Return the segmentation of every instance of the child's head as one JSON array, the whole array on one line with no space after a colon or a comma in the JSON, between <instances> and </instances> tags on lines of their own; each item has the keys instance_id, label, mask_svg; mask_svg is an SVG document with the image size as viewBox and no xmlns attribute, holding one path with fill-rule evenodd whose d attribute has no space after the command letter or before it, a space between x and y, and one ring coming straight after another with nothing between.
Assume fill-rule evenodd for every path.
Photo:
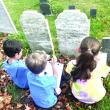
<instances>
[{"instance_id":1,"label":"child's head","mask_svg":"<svg viewBox=\"0 0 110 110\"><path fill-rule=\"evenodd\" d=\"M96 55L97 55L101 47L100 43L96 38L90 37L86 37L86 38L82 40L80 47L81 54L82 53L87 53L85 52L92 53L94 57Z\"/></svg>"},{"instance_id":2,"label":"child's head","mask_svg":"<svg viewBox=\"0 0 110 110\"><path fill-rule=\"evenodd\" d=\"M76 68L72 71L73 81L76 81L78 79L85 80L90 79L91 75L91 72L95 69L97 64L94 58L99 52L101 47L100 42L96 39L92 37L86 37L86 38L82 40L80 47L80 52L81 52L78 58L77 57L77 61Z\"/></svg>"},{"instance_id":3,"label":"child's head","mask_svg":"<svg viewBox=\"0 0 110 110\"><path fill-rule=\"evenodd\" d=\"M10 39L8 39L4 41L3 44L3 48L5 55L6 55L11 58L17 56L15 55L20 56L21 56L20 53L21 55L22 47L23 47L20 41L12 39L13 40Z\"/></svg>"},{"instance_id":4,"label":"child's head","mask_svg":"<svg viewBox=\"0 0 110 110\"><path fill-rule=\"evenodd\" d=\"M38 51L34 53L33 53L28 56L27 57L25 61L25 63L31 72L36 73L34 74L39 74L40 73L45 69L47 62L48 55L43 51Z\"/></svg>"}]
</instances>

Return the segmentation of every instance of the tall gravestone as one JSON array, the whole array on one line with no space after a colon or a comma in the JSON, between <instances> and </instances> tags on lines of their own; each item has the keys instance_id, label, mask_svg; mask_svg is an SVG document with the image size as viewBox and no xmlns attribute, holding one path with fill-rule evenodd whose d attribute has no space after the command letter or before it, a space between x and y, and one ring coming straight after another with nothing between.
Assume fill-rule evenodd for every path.
<instances>
[{"instance_id":1,"label":"tall gravestone","mask_svg":"<svg viewBox=\"0 0 110 110\"><path fill-rule=\"evenodd\" d=\"M110 67L110 37L104 37L102 40L102 51L106 53L107 53L107 62Z\"/></svg>"},{"instance_id":2,"label":"tall gravestone","mask_svg":"<svg viewBox=\"0 0 110 110\"><path fill-rule=\"evenodd\" d=\"M5 6L3 1L1 0L0 1L0 32L7 33L17 33L16 27L15 27L14 23L13 23L11 18Z\"/></svg>"},{"instance_id":3,"label":"tall gravestone","mask_svg":"<svg viewBox=\"0 0 110 110\"><path fill-rule=\"evenodd\" d=\"M22 25L23 29L24 32L29 43L30 47L33 52L36 50L44 50L48 53L51 52L52 48L50 42L49 34L49 30L47 21L41 13L37 13L36 11L24 11L20 18L20 21Z\"/></svg>"},{"instance_id":4,"label":"tall gravestone","mask_svg":"<svg viewBox=\"0 0 110 110\"><path fill-rule=\"evenodd\" d=\"M69 55L70 56L74 55L77 56L77 54L76 50L79 46L82 40L83 39L88 36L89 36L90 26L90 21L87 17L85 13L83 13L78 10L66 10L64 11L58 15L58 16L55 22L57 34L59 45L60 52L65 55Z\"/></svg>"}]
</instances>

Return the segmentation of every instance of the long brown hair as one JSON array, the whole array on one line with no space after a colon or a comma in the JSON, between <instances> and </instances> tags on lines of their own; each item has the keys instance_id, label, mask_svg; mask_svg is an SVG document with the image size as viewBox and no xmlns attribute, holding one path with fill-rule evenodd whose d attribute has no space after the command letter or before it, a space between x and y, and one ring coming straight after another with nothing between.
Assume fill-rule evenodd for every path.
<instances>
[{"instance_id":1,"label":"long brown hair","mask_svg":"<svg viewBox=\"0 0 110 110\"><path fill-rule=\"evenodd\" d=\"M77 62L75 68L74 67L71 73L74 83L77 79L83 80L87 81L86 80L90 79L91 75L91 72L95 69L97 64L95 60L94 61L94 56L95 56L97 55L99 51L101 46L100 47L100 42L96 39L92 37L86 37L86 38L82 40L80 47L80 51L81 53L77 59Z\"/></svg>"}]
</instances>

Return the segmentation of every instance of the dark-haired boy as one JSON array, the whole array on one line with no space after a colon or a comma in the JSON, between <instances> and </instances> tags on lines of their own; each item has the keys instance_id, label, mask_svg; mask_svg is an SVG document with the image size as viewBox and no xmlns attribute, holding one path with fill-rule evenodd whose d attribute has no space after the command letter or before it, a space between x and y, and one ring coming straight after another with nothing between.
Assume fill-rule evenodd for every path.
<instances>
[{"instance_id":1,"label":"dark-haired boy","mask_svg":"<svg viewBox=\"0 0 110 110\"><path fill-rule=\"evenodd\" d=\"M21 60L20 59L22 55L22 47L23 47L21 42L17 40L12 39L12 40L7 39L7 41L6 39L3 43L3 47L4 53L8 58L4 61L3 66L4 69L11 78L16 85L21 88L28 88L27 73L29 71L24 62Z\"/></svg>"}]
</instances>

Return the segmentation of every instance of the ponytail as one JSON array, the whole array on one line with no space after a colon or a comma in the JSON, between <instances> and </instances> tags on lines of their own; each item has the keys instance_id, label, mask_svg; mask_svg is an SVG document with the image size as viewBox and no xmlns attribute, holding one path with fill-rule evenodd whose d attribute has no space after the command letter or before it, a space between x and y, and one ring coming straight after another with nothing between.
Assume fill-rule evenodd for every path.
<instances>
[{"instance_id":1,"label":"ponytail","mask_svg":"<svg viewBox=\"0 0 110 110\"><path fill-rule=\"evenodd\" d=\"M87 81L86 80L90 79L91 75L91 73L96 67L96 61L94 60L94 56L90 50L87 51L83 53L78 57L76 67L74 68L73 69L71 73L74 83L77 79L83 80Z\"/></svg>"}]
</instances>

